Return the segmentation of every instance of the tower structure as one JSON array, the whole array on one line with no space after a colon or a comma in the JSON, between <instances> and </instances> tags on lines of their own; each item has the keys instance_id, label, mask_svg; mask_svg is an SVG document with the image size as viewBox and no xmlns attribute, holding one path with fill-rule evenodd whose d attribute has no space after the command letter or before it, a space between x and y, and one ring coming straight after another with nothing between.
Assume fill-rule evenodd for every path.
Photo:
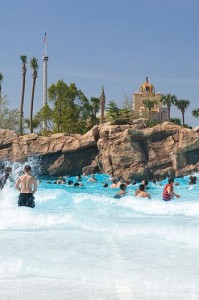
<instances>
[{"instance_id":1,"label":"tower structure","mask_svg":"<svg viewBox=\"0 0 199 300\"><path fill-rule=\"evenodd\" d=\"M148 77L146 77L146 81L140 86L139 91L134 93L133 96L133 111L138 114L142 117L146 115L146 109L144 105L144 100L148 100L155 101L155 104L153 109L152 110L152 119L158 120L161 122L167 120L167 108L163 107L162 102L161 104L160 99L163 97L162 93L156 93L155 88L148 80Z\"/></svg>"},{"instance_id":2,"label":"tower structure","mask_svg":"<svg viewBox=\"0 0 199 300\"><path fill-rule=\"evenodd\" d=\"M48 57L46 51L46 33L45 31L44 44L44 54L42 58L43 62L43 107L44 107L46 103L47 105L47 71Z\"/></svg>"}]
</instances>

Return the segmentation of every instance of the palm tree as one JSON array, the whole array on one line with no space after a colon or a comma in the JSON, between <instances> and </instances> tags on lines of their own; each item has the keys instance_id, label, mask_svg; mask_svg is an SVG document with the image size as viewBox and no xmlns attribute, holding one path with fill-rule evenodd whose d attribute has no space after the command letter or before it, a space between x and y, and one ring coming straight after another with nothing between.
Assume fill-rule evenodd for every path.
<instances>
[{"instance_id":1,"label":"palm tree","mask_svg":"<svg viewBox=\"0 0 199 300\"><path fill-rule=\"evenodd\" d=\"M23 75L22 90L21 98L20 109L20 135L24 134L23 133L23 119L24 115L23 110L24 103L25 87L26 72L27 70L26 66L27 60L27 56L23 55L20 56L20 57L22 64L22 77Z\"/></svg>"},{"instance_id":2,"label":"palm tree","mask_svg":"<svg viewBox=\"0 0 199 300\"><path fill-rule=\"evenodd\" d=\"M95 126L97 123L97 112L99 111L100 107L100 99L98 98L92 97L91 96L90 101L92 107L92 111L93 119Z\"/></svg>"},{"instance_id":3,"label":"palm tree","mask_svg":"<svg viewBox=\"0 0 199 300\"><path fill-rule=\"evenodd\" d=\"M149 110L149 119L150 121L151 117L152 110L157 102L156 100L145 99L144 101L143 99L143 104L145 108Z\"/></svg>"},{"instance_id":4,"label":"palm tree","mask_svg":"<svg viewBox=\"0 0 199 300\"><path fill-rule=\"evenodd\" d=\"M100 98L100 103L101 117L100 123L103 124L104 122L104 118L105 104L105 95L103 86L102 85L102 90Z\"/></svg>"},{"instance_id":5,"label":"palm tree","mask_svg":"<svg viewBox=\"0 0 199 300\"><path fill-rule=\"evenodd\" d=\"M190 101L188 100L180 99L182 100L178 100L175 102L175 106L181 111L182 115L182 125L184 128L185 123L185 119L184 117L185 111L188 107L190 105Z\"/></svg>"},{"instance_id":6,"label":"palm tree","mask_svg":"<svg viewBox=\"0 0 199 300\"><path fill-rule=\"evenodd\" d=\"M173 104L175 105L176 100L177 102L177 97L175 95L167 94L168 95L163 95L161 99L160 100L160 101L162 104L167 106L168 120L170 120L170 115L171 105Z\"/></svg>"},{"instance_id":7,"label":"palm tree","mask_svg":"<svg viewBox=\"0 0 199 300\"><path fill-rule=\"evenodd\" d=\"M37 75L38 69L38 59L34 57L30 60L30 66L32 70L33 83L32 86L31 102L30 115L30 132L33 133L33 112L34 96L35 88L36 78L39 76Z\"/></svg>"},{"instance_id":8,"label":"palm tree","mask_svg":"<svg viewBox=\"0 0 199 300\"><path fill-rule=\"evenodd\" d=\"M3 75L4 74L0 73L0 100L2 96L2 85L3 79Z\"/></svg>"},{"instance_id":9,"label":"palm tree","mask_svg":"<svg viewBox=\"0 0 199 300\"><path fill-rule=\"evenodd\" d=\"M198 109L194 109L192 112L192 114L194 117L199 118L199 107Z\"/></svg>"}]
</instances>

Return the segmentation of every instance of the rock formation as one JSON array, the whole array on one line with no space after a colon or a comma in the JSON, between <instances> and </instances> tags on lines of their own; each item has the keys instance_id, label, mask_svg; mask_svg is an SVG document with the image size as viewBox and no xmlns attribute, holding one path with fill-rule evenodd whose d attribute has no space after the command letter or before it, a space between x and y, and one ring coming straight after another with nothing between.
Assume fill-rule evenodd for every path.
<instances>
[{"instance_id":1,"label":"rock formation","mask_svg":"<svg viewBox=\"0 0 199 300\"><path fill-rule=\"evenodd\" d=\"M4 160L19 161L26 161L31 156L40 158L40 164L42 175L76 175L82 172L82 167L85 172L89 173L98 169L104 173L113 173L117 176L122 174L127 178L141 179L144 178L155 178L160 179L166 176L182 176L195 171L199 171L199 132L190 130L168 122L166 122L152 128L142 129L139 124L131 125L112 125L104 124L93 128L84 135L80 135L54 134L49 137L42 137L35 134L20 136L13 132L8 130L0 130L0 158L1 164Z\"/></svg>"}]
</instances>

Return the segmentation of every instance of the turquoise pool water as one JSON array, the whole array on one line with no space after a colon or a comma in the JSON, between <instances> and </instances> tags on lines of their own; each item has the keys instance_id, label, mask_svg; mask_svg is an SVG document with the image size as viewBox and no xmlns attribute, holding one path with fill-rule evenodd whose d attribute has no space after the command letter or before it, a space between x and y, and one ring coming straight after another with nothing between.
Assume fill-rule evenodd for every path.
<instances>
[{"instance_id":1,"label":"turquoise pool water","mask_svg":"<svg viewBox=\"0 0 199 300\"><path fill-rule=\"evenodd\" d=\"M175 191L180 194L182 198L167 202L162 201L161 196L164 182L156 185L149 183L149 191L152 196L151 200L133 197L136 186L127 186L127 196L120 199L113 199L116 190L102 187L104 182L110 183L108 175L97 175L98 183L89 183L85 177L82 181L85 187L72 187L64 185L48 184L45 179L39 184L39 188L36 194L36 209L16 206L18 193L11 184L5 187L0 193L0 299L31 300L51 299L64 300L96 300L100 299L107 300L173 299L177 300L188 299L192 300L199 299L199 184L192 186L188 186L188 178L176 179L181 184L175 187Z\"/></svg>"}]
</instances>

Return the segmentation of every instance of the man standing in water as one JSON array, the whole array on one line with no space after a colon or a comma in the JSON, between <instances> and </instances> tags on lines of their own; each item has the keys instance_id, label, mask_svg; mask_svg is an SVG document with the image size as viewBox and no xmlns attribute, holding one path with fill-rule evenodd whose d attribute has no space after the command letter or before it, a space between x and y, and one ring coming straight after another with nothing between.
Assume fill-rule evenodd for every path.
<instances>
[{"instance_id":1,"label":"man standing in water","mask_svg":"<svg viewBox=\"0 0 199 300\"><path fill-rule=\"evenodd\" d=\"M24 168L24 172L25 174L19 177L16 182L15 187L16 188L20 191L20 194L18 198L18 206L25 206L33 208L35 207L34 195L37 190L37 182L34 176L31 175L31 167L28 165L27 164ZM34 188L32 191L32 186L34 186Z\"/></svg>"},{"instance_id":2,"label":"man standing in water","mask_svg":"<svg viewBox=\"0 0 199 300\"><path fill-rule=\"evenodd\" d=\"M168 184L166 184L163 191L163 195L162 196L164 201L169 201L174 198L174 195L177 199L178 198L181 196L177 194L174 192L174 178L169 178L168 180Z\"/></svg>"}]
</instances>

